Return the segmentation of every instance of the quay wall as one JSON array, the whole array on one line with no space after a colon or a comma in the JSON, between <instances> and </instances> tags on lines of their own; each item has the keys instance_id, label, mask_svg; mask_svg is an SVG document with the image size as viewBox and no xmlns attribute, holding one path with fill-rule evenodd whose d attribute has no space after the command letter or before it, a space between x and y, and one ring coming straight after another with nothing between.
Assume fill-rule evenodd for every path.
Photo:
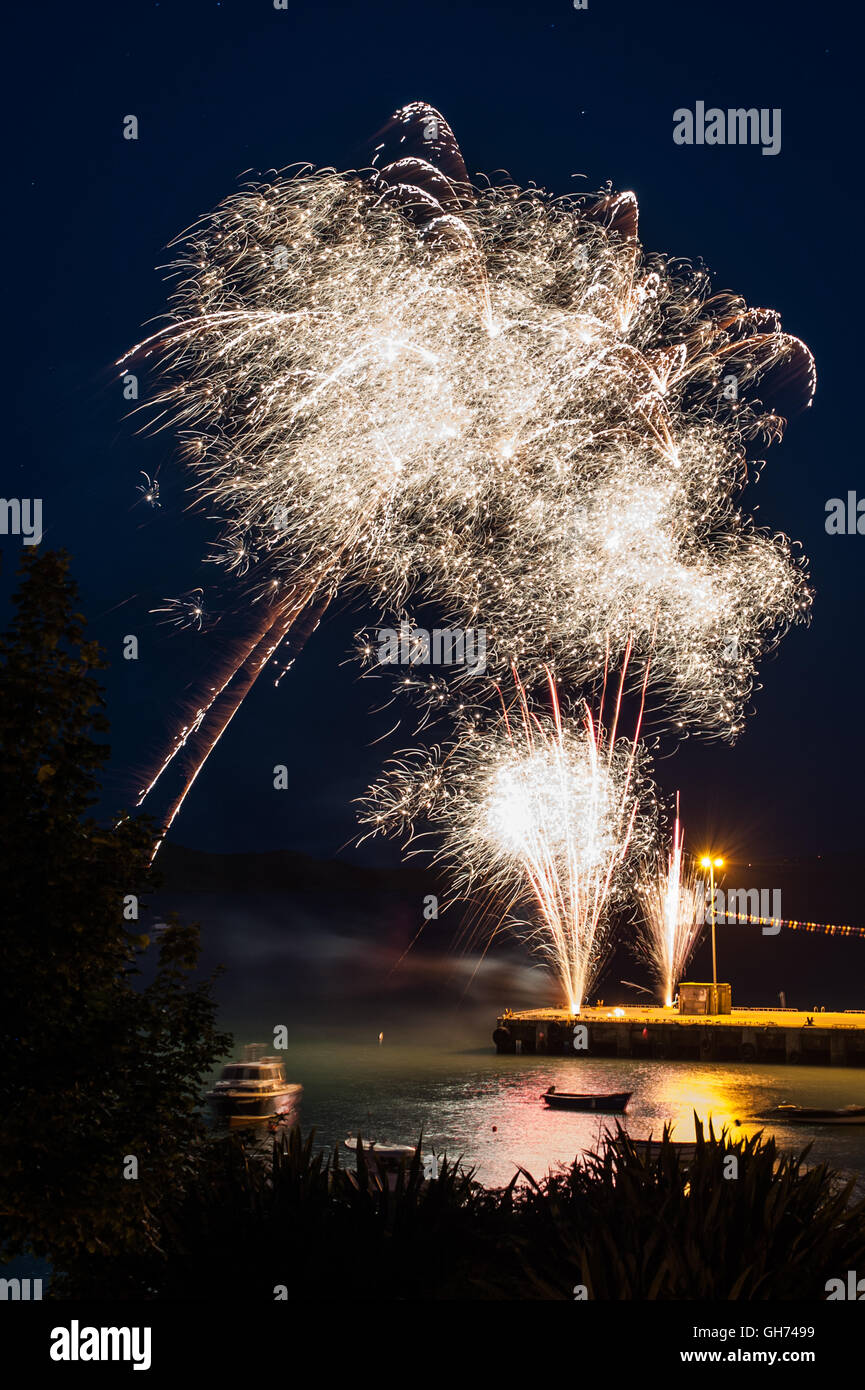
<instances>
[{"instance_id":1,"label":"quay wall","mask_svg":"<svg viewBox=\"0 0 865 1390\"><path fill-rule=\"evenodd\" d=\"M643 1059L848 1066L865 1067L865 1011L822 1013L775 1009L740 1009L720 1015L681 1015L669 1008L612 1009L586 1008L576 1017L556 1008L504 1013L499 1017L492 1037L499 1054L569 1055L575 1058L624 1057Z\"/></svg>"}]
</instances>

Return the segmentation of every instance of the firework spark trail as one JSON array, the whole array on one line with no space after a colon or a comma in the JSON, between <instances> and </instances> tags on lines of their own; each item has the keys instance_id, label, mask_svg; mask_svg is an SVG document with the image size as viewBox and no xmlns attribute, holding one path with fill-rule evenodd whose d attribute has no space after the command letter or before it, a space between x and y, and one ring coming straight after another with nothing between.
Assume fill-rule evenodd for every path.
<instances>
[{"instance_id":1,"label":"firework spark trail","mask_svg":"<svg viewBox=\"0 0 865 1390\"><path fill-rule=\"evenodd\" d=\"M638 932L638 949L655 976L666 1008L672 1006L674 991L697 944L705 919L705 882L697 875L695 863L684 855L684 831L679 818L678 795L671 847L667 860L659 859L654 868L643 866L638 885L638 894L644 920Z\"/></svg>"},{"instance_id":2,"label":"firework spark trail","mask_svg":"<svg viewBox=\"0 0 865 1390\"><path fill-rule=\"evenodd\" d=\"M422 820L443 837L439 858L453 869L455 895L467 896L480 888L489 898L534 904L534 921L527 922L512 911L509 923L555 972L572 1012L578 1013L604 960L611 909L624 882L626 863L647 851L653 832L651 787L639 764L638 726L634 740L620 738L614 719L608 728L585 707L581 720L572 725L563 719L554 680L548 672L549 715L537 712L515 671L516 698L509 708L502 695L502 712L492 724L465 722L459 738L445 753L410 750L391 762L383 778L369 792L362 818L371 833L407 833L416 839L415 824Z\"/></svg>"},{"instance_id":3,"label":"firework spark trail","mask_svg":"<svg viewBox=\"0 0 865 1390\"><path fill-rule=\"evenodd\" d=\"M485 627L491 681L516 661L527 684L543 681L546 666L575 688L636 655L652 657L652 680L668 722L732 738L739 731L760 655L809 610L804 571L786 538L757 530L734 501L747 480L746 445L756 437L777 438L785 421L753 393L808 403L814 386L812 357L769 310L752 310L730 293L711 295L706 273L642 251L633 194L557 199L535 188L470 183L453 132L437 111L416 102L392 118L401 157L363 174L308 169L245 187L175 242L177 286L168 323L122 360L154 358L169 381L155 402L160 426L180 429L197 502L224 521L220 558L274 609L277 634L281 599L329 556L339 555L341 585L362 587L382 612L398 618L411 596L432 597L455 625ZM213 717L207 701L181 746Z\"/></svg>"},{"instance_id":4,"label":"firework spark trail","mask_svg":"<svg viewBox=\"0 0 865 1390\"><path fill-rule=\"evenodd\" d=\"M231 662L228 673L205 707L198 710L194 719L175 742L153 779L140 793L138 802L140 806L176 756L184 750L189 765L182 785L161 821L161 831L153 849L154 858L204 766L260 675L306 610L313 609L315 626L330 599L319 594L317 584L313 581L305 592L289 594L283 598L276 612L269 610L262 628L258 630L242 659Z\"/></svg>"},{"instance_id":5,"label":"firework spark trail","mask_svg":"<svg viewBox=\"0 0 865 1390\"><path fill-rule=\"evenodd\" d=\"M188 765L180 791L161 820L161 831L152 851L155 856L210 755L269 660L274 657L304 612L312 610L316 627L331 599L333 576L338 566L337 560L331 560L316 574L304 576L305 581L265 605L260 622L232 654L187 723L183 724L150 779L139 791L135 805L141 807L179 755L184 754ZM309 635L308 631L303 633L274 683L278 684ZM178 600L167 609L158 611L174 611L184 600Z\"/></svg>"},{"instance_id":6,"label":"firework spark trail","mask_svg":"<svg viewBox=\"0 0 865 1390\"><path fill-rule=\"evenodd\" d=\"M235 649L216 682L210 686L207 696L198 705L193 716L179 730L160 764L156 768L150 780L139 790L135 803L139 808L151 793L177 756L187 747L189 739L197 733L215 705L243 665L253 654L274 623L274 613L268 609L257 627L246 638L239 650Z\"/></svg>"}]
</instances>

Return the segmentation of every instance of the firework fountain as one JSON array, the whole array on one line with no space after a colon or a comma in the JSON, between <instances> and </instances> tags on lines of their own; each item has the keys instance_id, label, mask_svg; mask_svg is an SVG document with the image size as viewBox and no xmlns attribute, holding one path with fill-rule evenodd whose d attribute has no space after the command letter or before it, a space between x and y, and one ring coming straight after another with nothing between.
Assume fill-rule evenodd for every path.
<instances>
[{"instance_id":1,"label":"firework fountain","mask_svg":"<svg viewBox=\"0 0 865 1390\"><path fill-rule=\"evenodd\" d=\"M698 942L705 919L706 884L696 871L696 865L684 852L684 831L679 818L678 797L671 848L666 859L659 858L653 868L644 866L637 886L643 920L638 931L638 948L656 979L665 1007L672 1007L675 984L683 978L686 966Z\"/></svg>"},{"instance_id":2,"label":"firework fountain","mask_svg":"<svg viewBox=\"0 0 865 1390\"><path fill-rule=\"evenodd\" d=\"M416 822L423 819L441 839L440 859L452 870L455 894L468 897L479 887L485 903L508 904L495 928L506 920L555 973L571 1013L578 1014L607 951L610 911L627 882L626 866L648 850L653 834L653 789L641 763L638 724L633 740L618 736L621 684L609 724L604 723L604 698L596 717L585 704L580 719L563 720L555 683L548 672L549 713L534 709L515 671L515 694L493 721L478 720L476 713L464 719L460 734L447 750L426 754L416 749L393 760L380 782L370 790L362 817L371 832L415 835ZM528 922L521 913L527 905L532 913Z\"/></svg>"}]
</instances>

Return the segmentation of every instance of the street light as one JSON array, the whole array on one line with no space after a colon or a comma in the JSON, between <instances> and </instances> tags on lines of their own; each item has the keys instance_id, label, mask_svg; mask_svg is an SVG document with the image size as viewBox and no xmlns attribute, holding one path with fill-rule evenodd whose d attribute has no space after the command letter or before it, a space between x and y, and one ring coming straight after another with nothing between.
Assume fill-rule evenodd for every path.
<instances>
[{"instance_id":1,"label":"street light","mask_svg":"<svg viewBox=\"0 0 865 1390\"><path fill-rule=\"evenodd\" d=\"M710 869L710 885L712 944L713 978L713 985L717 985L716 946L716 935L715 931L716 925L714 878L714 870L723 866L724 862L723 858L704 855L700 861L701 867Z\"/></svg>"}]
</instances>

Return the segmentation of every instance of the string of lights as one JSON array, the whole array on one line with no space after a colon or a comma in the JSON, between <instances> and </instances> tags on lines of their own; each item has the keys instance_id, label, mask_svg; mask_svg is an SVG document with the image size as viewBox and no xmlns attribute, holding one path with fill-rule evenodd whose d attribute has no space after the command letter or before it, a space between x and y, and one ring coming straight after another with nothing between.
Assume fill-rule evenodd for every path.
<instances>
[{"instance_id":1,"label":"string of lights","mask_svg":"<svg viewBox=\"0 0 865 1390\"><path fill-rule=\"evenodd\" d=\"M865 927L846 924L829 924L793 919L762 918L744 913L736 916L733 924L771 926L783 927L788 930L810 932L836 936L865 938Z\"/></svg>"}]
</instances>

